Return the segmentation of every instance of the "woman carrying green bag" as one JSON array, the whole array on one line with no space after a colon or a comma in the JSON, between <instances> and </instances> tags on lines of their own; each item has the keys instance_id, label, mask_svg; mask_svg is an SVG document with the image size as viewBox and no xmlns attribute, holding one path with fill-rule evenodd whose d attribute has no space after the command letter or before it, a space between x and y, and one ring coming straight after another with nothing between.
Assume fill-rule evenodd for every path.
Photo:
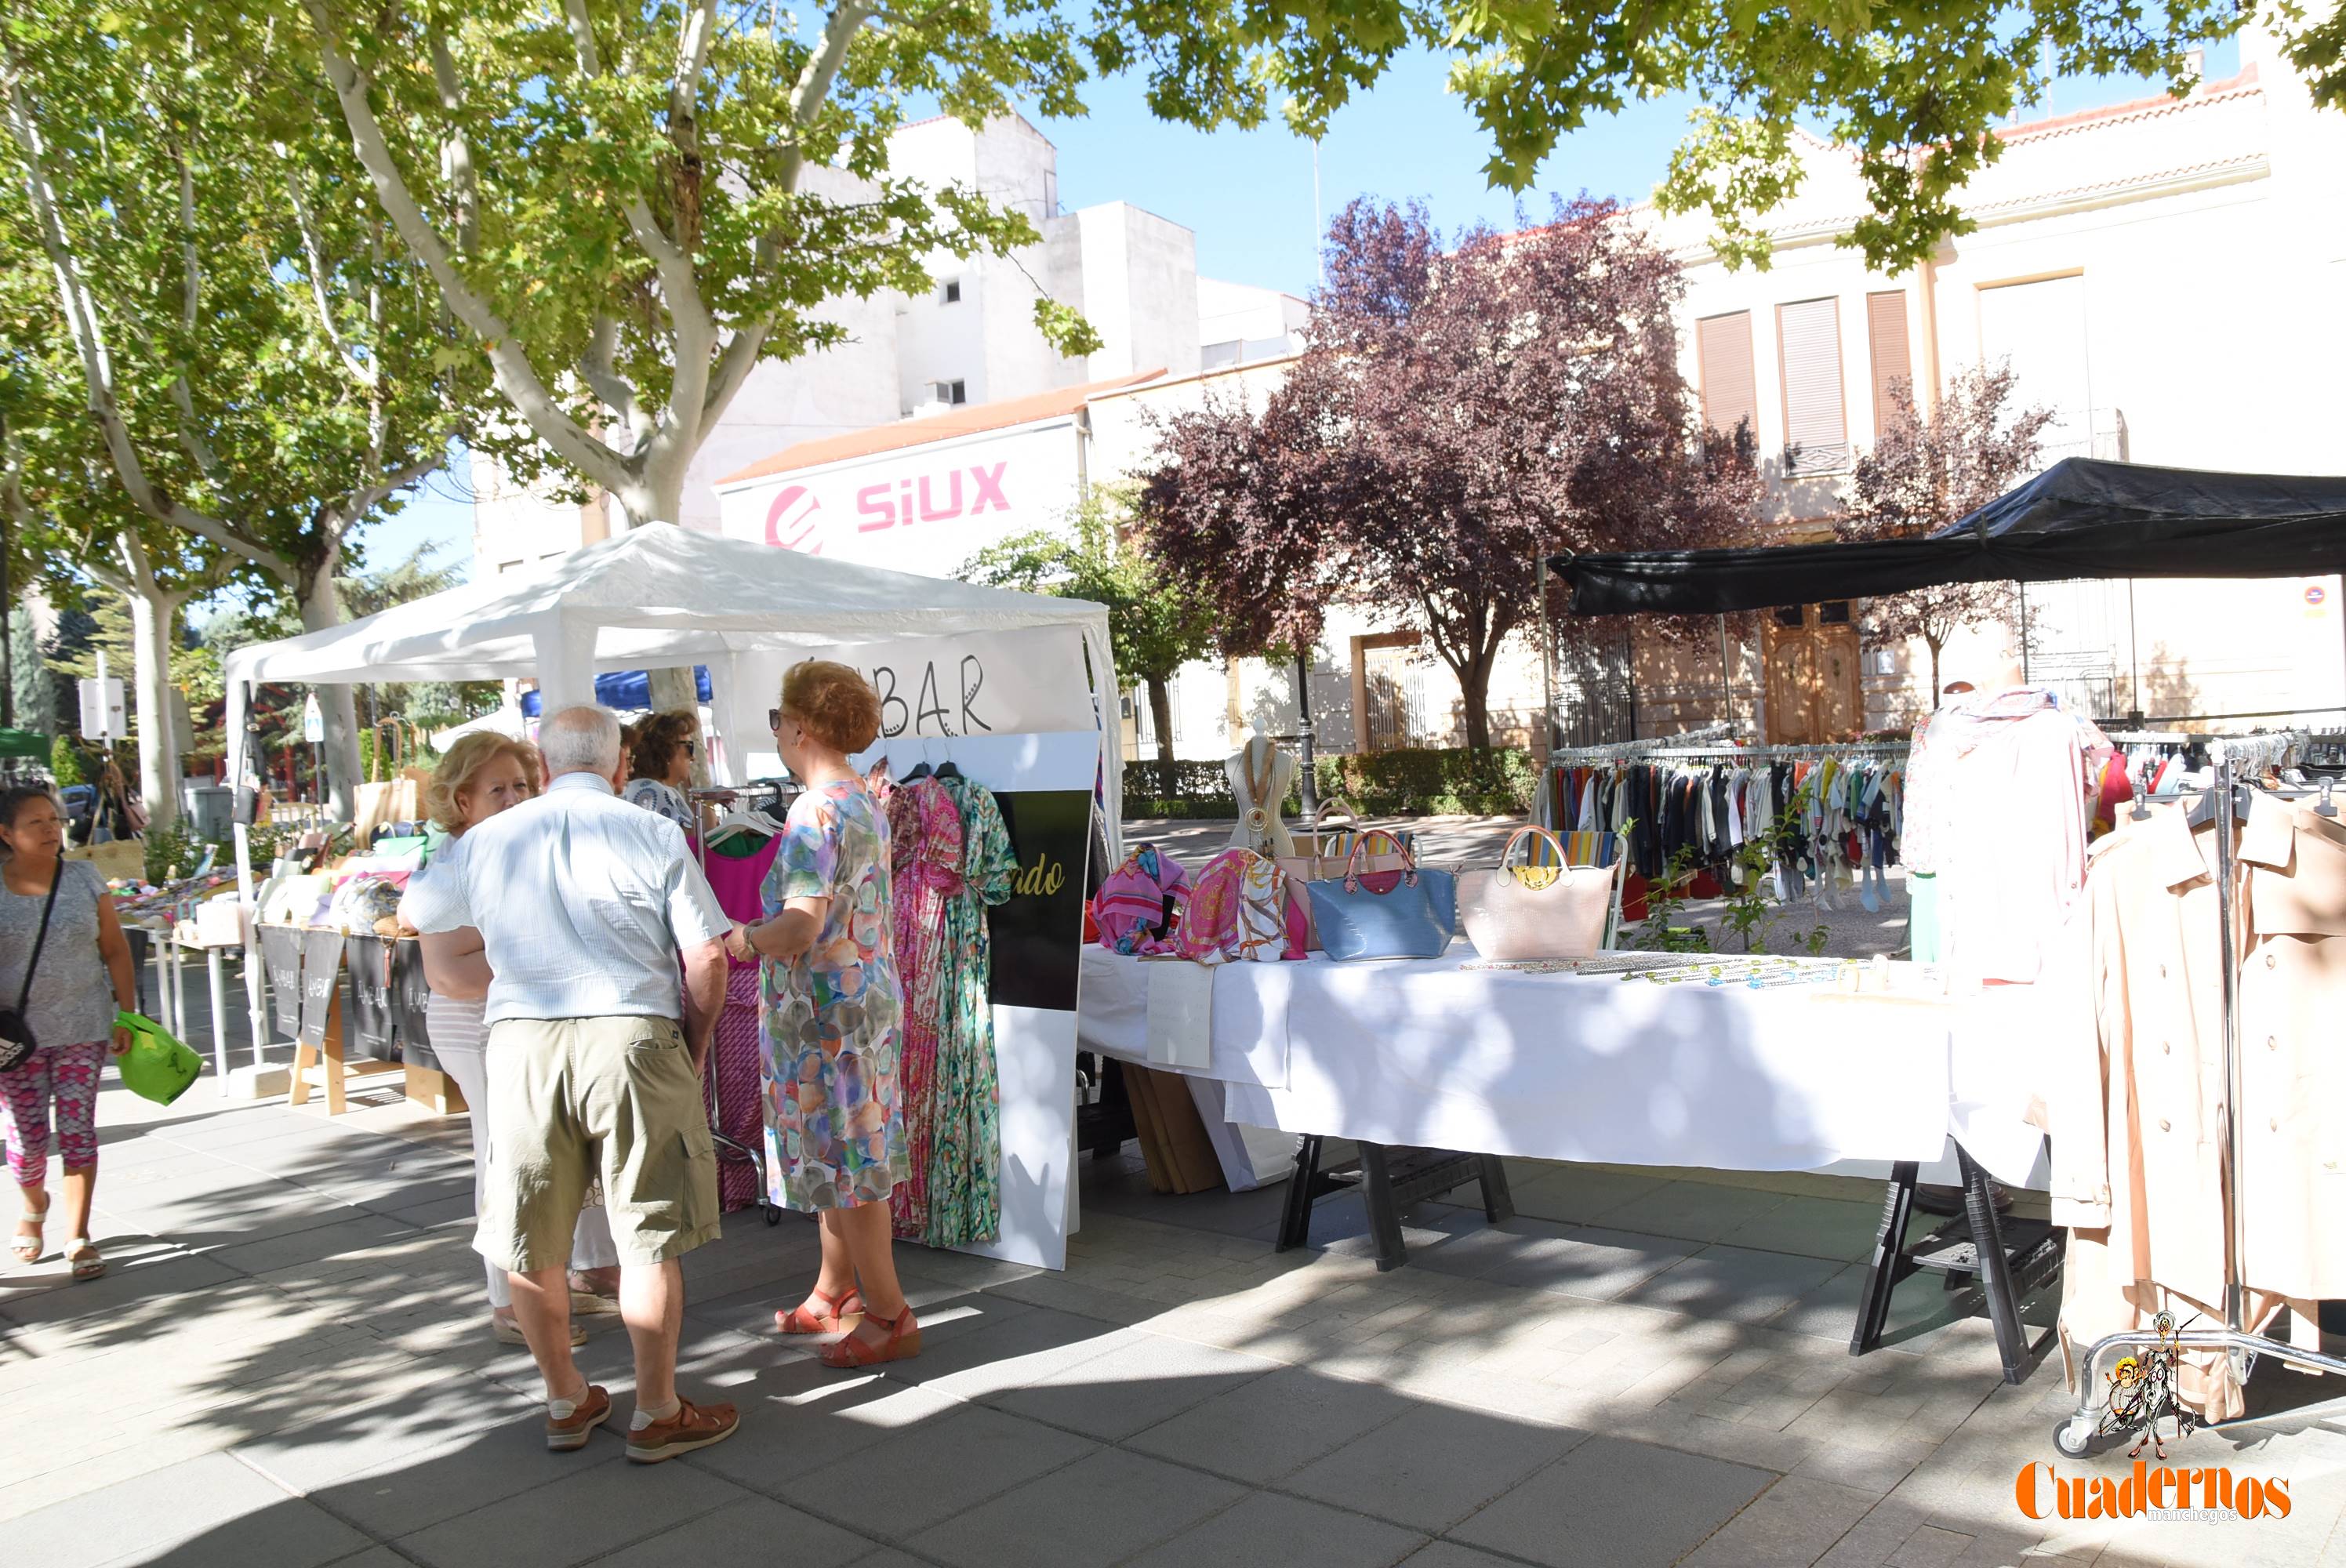
<instances>
[{"instance_id":1,"label":"woman carrying green bag","mask_svg":"<svg viewBox=\"0 0 2346 1568\"><path fill-rule=\"evenodd\" d=\"M52 1135L63 1161L67 1237L64 1255L76 1281L97 1278L107 1267L88 1235L97 1154L95 1113L99 1077L108 1047L117 1055L130 1048L130 1033L116 1023L117 1013L135 1008L135 974L128 944L102 880L89 862L63 860L64 826L55 799L45 787L17 786L0 795L0 1102L9 1168L24 1196L21 1217L10 1250L20 1263L39 1261L51 1200L46 1186Z\"/></svg>"}]
</instances>

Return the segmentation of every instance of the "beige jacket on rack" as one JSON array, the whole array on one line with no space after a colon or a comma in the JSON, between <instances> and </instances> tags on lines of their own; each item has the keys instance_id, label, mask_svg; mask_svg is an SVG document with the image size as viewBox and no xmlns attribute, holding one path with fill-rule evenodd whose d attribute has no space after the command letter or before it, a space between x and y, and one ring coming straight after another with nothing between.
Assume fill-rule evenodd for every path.
<instances>
[{"instance_id":1,"label":"beige jacket on rack","mask_svg":"<svg viewBox=\"0 0 2346 1568\"><path fill-rule=\"evenodd\" d=\"M2212 829L2191 830L2184 809L2168 808L2096 845L2086 895L2045 978L2051 1027L2036 1118L2051 1137L2053 1220L2070 1227L2061 1331L2073 1384L2079 1349L2106 1333L2146 1326L2159 1309L2220 1328L2229 1229L2221 1125L2225 1086ZM2346 1013L2346 828L2300 805L2259 793L2238 836L2242 1175L2247 1225L2240 1276L2249 1288L2248 1326L2260 1329L2286 1303L2305 1343L2314 1341L2313 1300L2346 1297L2346 1054L2336 1047L2336 1021ZM2220 1356L2193 1354L2181 1390L2211 1420L2239 1413L2239 1392Z\"/></svg>"}]
</instances>

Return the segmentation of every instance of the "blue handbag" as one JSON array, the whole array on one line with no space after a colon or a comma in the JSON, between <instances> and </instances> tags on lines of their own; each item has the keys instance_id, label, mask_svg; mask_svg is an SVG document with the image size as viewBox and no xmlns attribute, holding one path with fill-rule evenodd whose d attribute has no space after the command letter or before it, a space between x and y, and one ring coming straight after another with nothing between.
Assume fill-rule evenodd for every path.
<instances>
[{"instance_id":1,"label":"blue handbag","mask_svg":"<svg viewBox=\"0 0 2346 1568\"><path fill-rule=\"evenodd\" d=\"M1448 946L1455 931L1456 885L1453 872L1417 868L1413 853L1403 849L1403 876L1388 891L1378 892L1363 885L1355 864L1367 836L1357 837L1341 881L1321 881L1305 883L1321 947L1331 960L1439 957Z\"/></svg>"}]
</instances>

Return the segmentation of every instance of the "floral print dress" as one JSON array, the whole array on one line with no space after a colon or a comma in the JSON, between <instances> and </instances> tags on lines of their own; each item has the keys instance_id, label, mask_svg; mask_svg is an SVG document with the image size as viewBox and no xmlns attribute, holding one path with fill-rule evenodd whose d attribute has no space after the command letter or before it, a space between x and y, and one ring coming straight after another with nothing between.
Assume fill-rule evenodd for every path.
<instances>
[{"instance_id":1,"label":"floral print dress","mask_svg":"<svg viewBox=\"0 0 2346 1568\"><path fill-rule=\"evenodd\" d=\"M998 1075L990 997L991 946L987 908L1008 901L1017 863L1000 804L986 787L957 777L941 782L959 809L962 851L958 884L945 900L940 987L943 1013L938 1026L932 1146L927 1172L925 1242L935 1247L998 1239L1000 1226L1000 1145Z\"/></svg>"},{"instance_id":2,"label":"floral print dress","mask_svg":"<svg viewBox=\"0 0 2346 1568\"><path fill-rule=\"evenodd\" d=\"M903 1066L904 1141L910 1175L893 1194L893 1234L910 1241L925 1239L933 1135L934 1089L941 1026L945 1013L946 906L961 889L964 844L960 811L940 779L925 777L899 784L888 798L894 898L892 907L894 949L899 957L905 1005Z\"/></svg>"},{"instance_id":3,"label":"floral print dress","mask_svg":"<svg viewBox=\"0 0 2346 1568\"><path fill-rule=\"evenodd\" d=\"M859 780L848 779L808 789L793 804L761 898L769 920L791 898L828 898L822 925L809 951L788 962L761 961L760 1011L770 1195L776 1204L805 1212L886 1201L907 1175L900 1079L902 997L895 966L891 916L890 841L887 820Z\"/></svg>"}]
</instances>

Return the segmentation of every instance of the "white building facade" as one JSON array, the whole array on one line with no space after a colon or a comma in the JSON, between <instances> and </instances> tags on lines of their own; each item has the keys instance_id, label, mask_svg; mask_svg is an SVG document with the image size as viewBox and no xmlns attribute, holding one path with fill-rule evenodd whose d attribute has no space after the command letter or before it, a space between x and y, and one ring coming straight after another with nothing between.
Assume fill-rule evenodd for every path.
<instances>
[{"instance_id":1,"label":"white building facade","mask_svg":"<svg viewBox=\"0 0 2346 1568\"><path fill-rule=\"evenodd\" d=\"M1198 276L1193 231L1123 201L1062 210L1054 145L1023 118L1009 115L975 130L950 117L903 126L891 139L891 172L939 188L957 184L1025 214L1042 238L1015 256L932 257L926 294L832 301L825 310L849 331L843 344L801 359L759 364L699 453L685 483L681 523L710 532L721 525L718 481L791 445L853 435L897 423L1150 372L1193 375L1209 357L1223 365L1284 353L1306 311L1294 295ZM492 575L606 536L612 522L605 504L558 502L506 481L492 463L475 458L475 572ZM1079 359L1061 355L1044 340L1033 319L1035 301L1046 295L1082 312L1105 340L1099 351ZM811 174L849 194L854 182L819 169Z\"/></svg>"}]
</instances>

